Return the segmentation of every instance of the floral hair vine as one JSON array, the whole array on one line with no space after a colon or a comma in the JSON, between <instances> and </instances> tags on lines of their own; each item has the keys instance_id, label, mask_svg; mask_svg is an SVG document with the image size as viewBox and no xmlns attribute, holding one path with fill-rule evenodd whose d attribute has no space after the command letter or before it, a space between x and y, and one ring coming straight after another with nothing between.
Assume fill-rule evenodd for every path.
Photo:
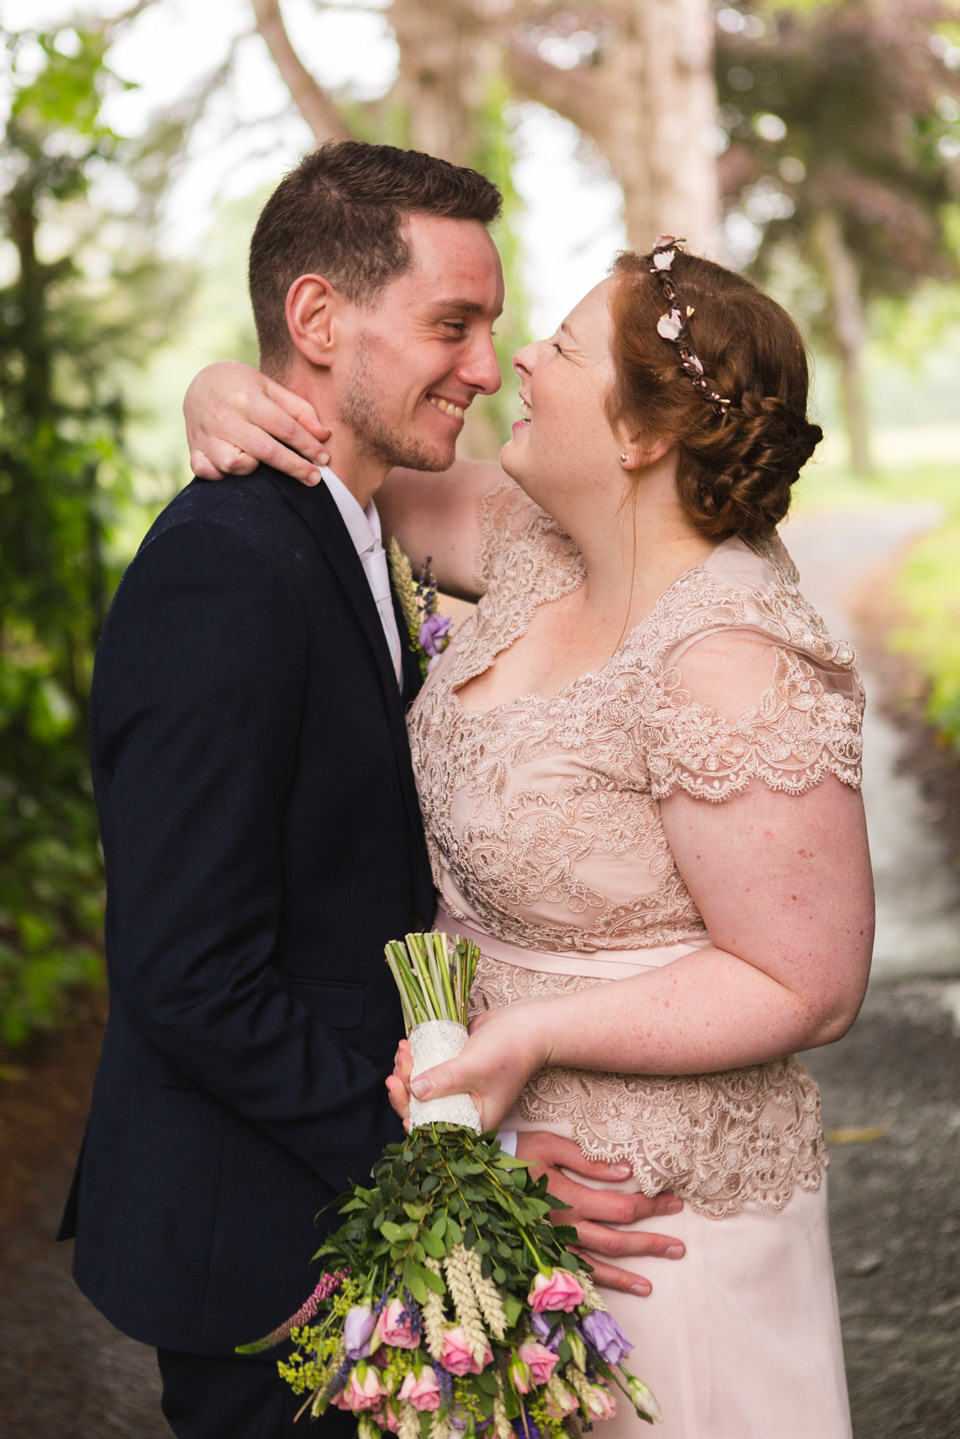
<instances>
[{"instance_id":1,"label":"floral hair vine","mask_svg":"<svg viewBox=\"0 0 960 1439\"><path fill-rule=\"evenodd\" d=\"M656 239L651 255L650 273L655 277L670 309L659 318L657 325L658 335L676 346L679 366L692 383L716 408L718 415L722 416L731 407L731 401L718 393L705 376L703 364L693 347L687 328L687 322L694 313L694 307L686 305L681 309L677 292L669 272L685 240L662 234Z\"/></svg>"}]
</instances>

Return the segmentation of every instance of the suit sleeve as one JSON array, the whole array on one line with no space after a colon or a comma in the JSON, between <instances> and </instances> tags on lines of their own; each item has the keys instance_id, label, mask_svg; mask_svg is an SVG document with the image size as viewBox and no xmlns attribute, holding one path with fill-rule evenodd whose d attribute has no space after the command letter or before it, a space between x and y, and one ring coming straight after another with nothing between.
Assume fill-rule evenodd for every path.
<instances>
[{"instance_id":1,"label":"suit sleeve","mask_svg":"<svg viewBox=\"0 0 960 1439\"><path fill-rule=\"evenodd\" d=\"M181 524L152 539L127 572L107 622L97 660L92 744L106 784L105 821L112 990L142 1036L182 1074L297 1155L335 1190L366 1176L371 1156L400 1136L378 1068L308 1010L286 986L273 961L281 915L283 810L294 777L307 667L306 624L295 590L282 565L221 523Z\"/></svg>"}]
</instances>

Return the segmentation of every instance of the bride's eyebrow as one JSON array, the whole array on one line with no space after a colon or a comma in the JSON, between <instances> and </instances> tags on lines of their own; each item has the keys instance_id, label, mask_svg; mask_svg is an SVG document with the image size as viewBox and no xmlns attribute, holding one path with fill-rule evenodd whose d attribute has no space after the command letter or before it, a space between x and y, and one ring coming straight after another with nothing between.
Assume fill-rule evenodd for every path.
<instances>
[{"instance_id":1,"label":"bride's eyebrow","mask_svg":"<svg viewBox=\"0 0 960 1439\"><path fill-rule=\"evenodd\" d=\"M559 333L565 333L568 338L575 344L577 344L576 336L570 328L566 321L563 321L559 327Z\"/></svg>"}]
</instances>

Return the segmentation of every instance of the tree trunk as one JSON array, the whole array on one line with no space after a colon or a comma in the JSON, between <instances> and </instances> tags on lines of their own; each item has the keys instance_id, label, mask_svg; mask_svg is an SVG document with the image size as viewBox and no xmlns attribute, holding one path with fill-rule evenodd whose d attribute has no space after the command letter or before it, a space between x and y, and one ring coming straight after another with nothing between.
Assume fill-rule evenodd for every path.
<instances>
[{"instance_id":1,"label":"tree trunk","mask_svg":"<svg viewBox=\"0 0 960 1439\"><path fill-rule=\"evenodd\" d=\"M719 205L715 155L709 143L717 105L713 67L713 11L709 0L611 0L602 10L615 27L615 39L600 50L596 64L565 71L544 60L521 36L514 35L510 48L510 74L517 91L567 117L596 143L622 187L629 243L642 250L648 249L659 232L685 237L693 250L715 252Z\"/></svg>"},{"instance_id":2,"label":"tree trunk","mask_svg":"<svg viewBox=\"0 0 960 1439\"><path fill-rule=\"evenodd\" d=\"M334 103L304 66L295 52L287 34L281 13L280 0L251 0L257 30L262 36L285 84L319 144L327 140L342 140L352 138L344 124Z\"/></svg>"},{"instance_id":3,"label":"tree trunk","mask_svg":"<svg viewBox=\"0 0 960 1439\"><path fill-rule=\"evenodd\" d=\"M826 282L832 338L840 369L841 397L849 442L851 467L856 474L869 474L873 471L861 362L864 328L856 261L846 242L839 219L832 210L822 210L813 222L813 239L822 261Z\"/></svg>"},{"instance_id":4,"label":"tree trunk","mask_svg":"<svg viewBox=\"0 0 960 1439\"><path fill-rule=\"evenodd\" d=\"M410 147L461 164L470 164L477 151L477 115L483 106L486 79L497 64L488 35L488 23L478 8L478 0L393 0L389 14L400 52L400 74L391 98L400 102L409 117Z\"/></svg>"}]
</instances>

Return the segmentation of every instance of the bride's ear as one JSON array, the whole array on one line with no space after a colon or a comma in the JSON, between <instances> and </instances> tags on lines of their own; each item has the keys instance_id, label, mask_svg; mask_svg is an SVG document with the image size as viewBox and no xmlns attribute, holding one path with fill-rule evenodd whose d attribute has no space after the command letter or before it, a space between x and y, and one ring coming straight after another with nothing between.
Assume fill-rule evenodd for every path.
<instances>
[{"instance_id":1,"label":"bride's ear","mask_svg":"<svg viewBox=\"0 0 960 1439\"><path fill-rule=\"evenodd\" d=\"M622 446L619 457L621 466L626 470L637 470L648 467L666 456L675 446L675 439L638 432L628 436L621 435Z\"/></svg>"},{"instance_id":2,"label":"bride's ear","mask_svg":"<svg viewBox=\"0 0 960 1439\"><path fill-rule=\"evenodd\" d=\"M285 311L287 326L293 346L312 364L326 369L332 362L337 330L337 313L342 297L327 280L317 274L306 274L298 277L291 285L286 296Z\"/></svg>"}]
</instances>

